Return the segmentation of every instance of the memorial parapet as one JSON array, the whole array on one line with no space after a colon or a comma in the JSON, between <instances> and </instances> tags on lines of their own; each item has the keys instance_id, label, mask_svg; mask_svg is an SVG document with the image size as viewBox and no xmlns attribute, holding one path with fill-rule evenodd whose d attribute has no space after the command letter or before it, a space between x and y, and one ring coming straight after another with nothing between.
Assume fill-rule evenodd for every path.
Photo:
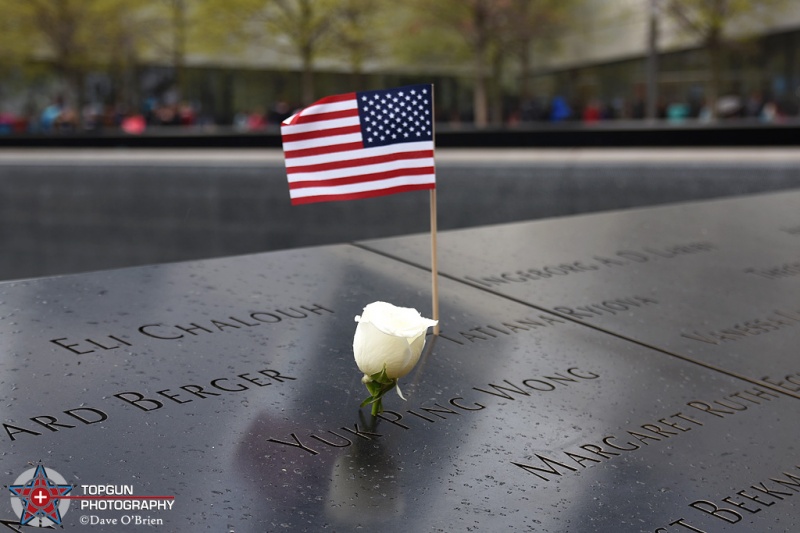
<instances>
[{"instance_id":1,"label":"memorial parapet","mask_svg":"<svg viewBox=\"0 0 800 533\"><path fill-rule=\"evenodd\" d=\"M46 470L54 486L28 497L60 497L64 530L137 531L154 525L166 531L352 531L360 528L387 531L730 531L795 530L800 527L798 441L796 397L668 354L531 305L451 279L440 280L442 336L430 337L421 361L401 382L407 403L390 393L378 418L357 406L366 394L352 356L354 317L371 301L382 300L426 311L429 304L429 276L423 269L358 247L342 245L0 284L0 383L4 445L0 460L8 491L0 519L10 529L20 529L20 496ZM474 243L440 252L443 261L471 256ZM536 257L561 262L560 239ZM564 219L566 239L580 234L570 219ZM509 257L494 255L498 270L506 267ZM396 253L389 241L370 244ZM583 217L586 235L597 225ZM578 244L592 247L589 236ZM499 227L495 239L507 238Z\"/></svg>"},{"instance_id":2,"label":"memorial parapet","mask_svg":"<svg viewBox=\"0 0 800 533\"><path fill-rule=\"evenodd\" d=\"M444 275L500 295L557 313L561 316L759 383L800 397L800 364L797 359L800 331L800 191L737 198L445 232L439 235L440 272ZM430 265L427 237L411 236L362 243L365 247L424 266Z\"/></svg>"}]
</instances>

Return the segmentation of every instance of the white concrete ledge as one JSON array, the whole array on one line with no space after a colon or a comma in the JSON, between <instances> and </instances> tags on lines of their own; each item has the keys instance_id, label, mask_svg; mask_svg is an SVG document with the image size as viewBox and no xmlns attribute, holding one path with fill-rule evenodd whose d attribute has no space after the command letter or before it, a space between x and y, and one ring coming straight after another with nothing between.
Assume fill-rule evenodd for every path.
<instances>
[{"instance_id":1,"label":"white concrete ledge","mask_svg":"<svg viewBox=\"0 0 800 533\"><path fill-rule=\"evenodd\" d=\"M757 164L788 163L800 163L800 150L792 147L780 148L654 148L604 149L586 148L564 149L513 148L503 149L442 148L436 151L436 162L447 163L491 164L499 162L506 164L562 164L569 165L618 164L652 164L681 163L735 165L741 163ZM29 164L34 165L65 164L98 165L122 164L127 165L208 165L233 164L238 166L265 165L283 165L283 152L277 149L86 149L59 149L15 148L11 149L0 149L0 164L11 165Z\"/></svg>"}]
</instances>

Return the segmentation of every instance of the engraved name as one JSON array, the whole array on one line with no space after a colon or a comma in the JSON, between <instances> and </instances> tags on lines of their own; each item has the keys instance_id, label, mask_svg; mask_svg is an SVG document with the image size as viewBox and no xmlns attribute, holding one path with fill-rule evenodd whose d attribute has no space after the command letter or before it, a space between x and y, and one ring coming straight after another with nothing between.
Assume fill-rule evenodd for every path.
<instances>
[{"instance_id":1,"label":"engraved name","mask_svg":"<svg viewBox=\"0 0 800 533\"><path fill-rule=\"evenodd\" d=\"M757 318L749 320L721 329L705 331L682 332L681 336L691 340L708 344L719 345L726 342L738 341L748 337L756 336L777 331L786 327L797 326L800 321L800 312L796 312L781 310L775 310L772 314L764 318Z\"/></svg>"},{"instance_id":2,"label":"engraved name","mask_svg":"<svg viewBox=\"0 0 800 533\"><path fill-rule=\"evenodd\" d=\"M569 387L584 381L597 379L599 374L574 367L562 371L514 382L504 379L501 384L490 383L482 387L472 387L475 392L512 401L533 398L541 393L548 393ZM385 410L376 417L381 421L403 430L429 426L440 421L485 409L487 406L474 400L478 395L473 394L473 399L468 400L461 396L454 397L445 402L421 405L413 409L406 410L402 413L395 411ZM372 441L384 435L375 431L376 427L362 428L356 423L352 428L347 426L315 432L301 438L297 433L290 433L288 437L270 437L266 440L283 447L301 450L311 455L318 455L321 450L347 447L353 444L353 437Z\"/></svg>"},{"instance_id":3,"label":"engraved name","mask_svg":"<svg viewBox=\"0 0 800 533\"><path fill-rule=\"evenodd\" d=\"M467 342L472 343L490 340L502 336L508 336L524 332L566 323L564 320L547 314L541 314L536 317L528 317L506 321L496 324L490 324L474 327L470 329L454 332L440 332L439 337L459 345L465 345Z\"/></svg>"},{"instance_id":4,"label":"engraved name","mask_svg":"<svg viewBox=\"0 0 800 533\"><path fill-rule=\"evenodd\" d=\"M161 322L145 324L137 328L137 334L150 339L173 341L191 337L256 327L333 313L331 309L318 304L309 304L264 311L258 311L217 319L208 319L176 324ZM49 340L53 344L74 354L82 355L100 351L113 350L124 346L131 347L136 343L131 336L115 334L77 340L62 337Z\"/></svg>"},{"instance_id":5,"label":"engraved name","mask_svg":"<svg viewBox=\"0 0 800 533\"><path fill-rule=\"evenodd\" d=\"M189 384L145 394L135 391L126 391L117 393L106 399L114 398L145 412L160 410L168 405L184 404L199 400L204 400L221 396L296 380L297 378L288 376L274 369L265 369L259 371L239 374L235 376L213 379L207 385ZM66 410L57 415L42 415L31 417L23 424L15 421L1 424L8 438L13 442L20 435L41 436L44 430L55 432L78 427L77 422L84 426L100 423L108 419L110 414L100 409L83 405L80 407Z\"/></svg>"},{"instance_id":6,"label":"engraved name","mask_svg":"<svg viewBox=\"0 0 800 533\"><path fill-rule=\"evenodd\" d=\"M788 374L782 379L771 378L769 375L762 378L762 381L791 392L800 392L800 372L792 374Z\"/></svg>"},{"instance_id":7,"label":"engraved name","mask_svg":"<svg viewBox=\"0 0 800 533\"><path fill-rule=\"evenodd\" d=\"M659 303L655 298L636 296L621 298L606 300L601 302L572 307L562 306L553 307L554 311L582 320L595 318L603 315L610 314L615 315L632 309L650 305L655 305Z\"/></svg>"},{"instance_id":8,"label":"engraved name","mask_svg":"<svg viewBox=\"0 0 800 533\"><path fill-rule=\"evenodd\" d=\"M795 465L793 469L789 469L764 481L757 482L746 488L718 500L705 499L693 501L689 507L706 515L705 520L698 518L695 524L711 521L709 517L713 517L713 523L720 524L720 521L729 524L736 524L746 517L764 511L776 504L780 504L800 492L800 465ZM684 531L688 530L700 533L709 533L717 528L703 529L689 523L686 517L670 522L669 526L681 526L680 530L676 528L661 527L654 530L654 533L667 533L672 531Z\"/></svg>"},{"instance_id":9,"label":"engraved name","mask_svg":"<svg viewBox=\"0 0 800 533\"><path fill-rule=\"evenodd\" d=\"M614 252L611 257L605 256L594 256L588 260L581 260L571 261L555 265L549 265L484 277L464 276L466 280L478 285L486 287L551 279L597 270L608 267L619 267L662 259L671 259L679 256L711 251L716 248L713 244L706 242L697 242L657 248L646 247L639 250L622 250Z\"/></svg>"},{"instance_id":10,"label":"engraved name","mask_svg":"<svg viewBox=\"0 0 800 533\"><path fill-rule=\"evenodd\" d=\"M612 460L620 455L634 452L645 446L655 445L664 441L674 439L684 433L705 425L703 421L710 417L725 418L747 410L754 405L759 405L774 398L780 398L779 394L757 387L734 393L712 402L698 401L691 401L686 404L691 410L686 412L681 411L604 437L594 442L586 443L550 456L536 453L522 462L510 462L514 465L546 482L550 481L571 472L577 472L592 465Z\"/></svg>"},{"instance_id":11,"label":"engraved name","mask_svg":"<svg viewBox=\"0 0 800 533\"><path fill-rule=\"evenodd\" d=\"M765 268L748 268L744 269L744 273L752 274L764 278L772 280L800 275L800 260L792 263L786 263L780 266Z\"/></svg>"}]
</instances>

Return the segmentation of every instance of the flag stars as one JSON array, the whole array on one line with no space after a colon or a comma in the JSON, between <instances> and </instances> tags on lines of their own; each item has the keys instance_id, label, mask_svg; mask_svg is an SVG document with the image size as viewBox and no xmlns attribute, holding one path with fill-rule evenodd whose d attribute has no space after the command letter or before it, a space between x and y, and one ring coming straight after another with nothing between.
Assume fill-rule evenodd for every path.
<instances>
[{"instance_id":1,"label":"flag stars","mask_svg":"<svg viewBox=\"0 0 800 533\"><path fill-rule=\"evenodd\" d=\"M359 115L363 130L364 144L372 147L382 146L398 142L414 142L432 139L430 118L432 114L430 94L426 86L416 86L399 90L393 89L359 94L358 99Z\"/></svg>"}]
</instances>

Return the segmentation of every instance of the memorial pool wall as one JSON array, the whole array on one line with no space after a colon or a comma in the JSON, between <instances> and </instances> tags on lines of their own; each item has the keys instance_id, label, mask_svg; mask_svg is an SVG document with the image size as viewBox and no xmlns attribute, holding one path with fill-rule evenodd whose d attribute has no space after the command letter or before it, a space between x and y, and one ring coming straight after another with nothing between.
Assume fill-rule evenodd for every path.
<instances>
[{"instance_id":1,"label":"memorial pool wall","mask_svg":"<svg viewBox=\"0 0 800 533\"><path fill-rule=\"evenodd\" d=\"M290 206L280 150L26 149L0 150L0 281L275 250L426 232L428 228L428 198L426 193L411 193L362 201ZM450 148L437 152L438 222L441 230L771 191L800 187L800 158L792 148L554 150Z\"/></svg>"}]
</instances>

